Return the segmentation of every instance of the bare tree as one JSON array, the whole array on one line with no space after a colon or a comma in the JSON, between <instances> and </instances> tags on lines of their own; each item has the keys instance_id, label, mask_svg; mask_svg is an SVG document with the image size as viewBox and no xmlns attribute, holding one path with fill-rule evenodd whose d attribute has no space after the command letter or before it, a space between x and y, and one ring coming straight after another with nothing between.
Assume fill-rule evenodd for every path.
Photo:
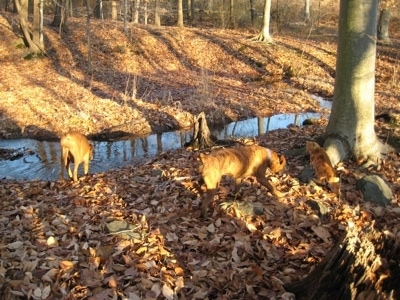
<instances>
[{"instance_id":1,"label":"bare tree","mask_svg":"<svg viewBox=\"0 0 400 300\"><path fill-rule=\"evenodd\" d=\"M91 14L90 13L90 7L89 0L85 0L86 9L87 17L87 29L86 27L87 33L87 38L88 56L88 65L87 70L88 74L92 74L93 73L92 62L92 55L91 38L90 23L91 25L90 18Z\"/></svg>"},{"instance_id":2,"label":"bare tree","mask_svg":"<svg viewBox=\"0 0 400 300\"><path fill-rule=\"evenodd\" d=\"M124 33L126 34L128 33L128 29L127 25L128 21L128 0L124 0L123 2L124 6L122 7L124 7L123 12L124 13L123 22Z\"/></svg>"},{"instance_id":3,"label":"bare tree","mask_svg":"<svg viewBox=\"0 0 400 300\"><path fill-rule=\"evenodd\" d=\"M308 23L310 20L310 6L311 0L304 0L304 22Z\"/></svg>"},{"instance_id":4,"label":"bare tree","mask_svg":"<svg viewBox=\"0 0 400 300\"><path fill-rule=\"evenodd\" d=\"M183 4L182 0L178 0L178 15L177 26L180 27L184 27L183 18Z\"/></svg>"},{"instance_id":5,"label":"bare tree","mask_svg":"<svg viewBox=\"0 0 400 300\"><path fill-rule=\"evenodd\" d=\"M99 19L104 20L104 13L103 4L103 0L97 0L96 3L96 5L93 12L94 17L98 18Z\"/></svg>"},{"instance_id":6,"label":"bare tree","mask_svg":"<svg viewBox=\"0 0 400 300\"><path fill-rule=\"evenodd\" d=\"M34 0L33 3L33 24L32 28L33 32L32 37L33 43L37 45L42 50L44 50L43 25L43 0Z\"/></svg>"},{"instance_id":7,"label":"bare tree","mask_svg":"<svg viewBox=\"0 0 400 300\"><path fill-rule=\"evenodd\" d=\"M71 0L57 0L55 3L55 10L53 20L51 24L52 26L59 27L59 30L60 34L67 31L67 21L68 13L67 15L68 2Z\"/></svg>"},{"instance_id":8,"label":"bare tree","mask_svg":"<svg viewBox=\"0 0 400 300\"><path fill-rule=\"evenodd\" d=\"M229 19L228 24L227 22L228 27L235 28L236 26L236 22L234 12L234 0L230 0L229 7Z\"/></svg>"},{"instance_id":9,"label":"bare tree","mask_svg":"<svg viewBox=\"0 0 400 300\"><path fill-rule=\"evenodd\" d=\"M377 138L374 128L374 99L377 15L378 0L340 0L339 33L333 105L332 110L326 130L327 138L324 145L333 164L335 164L347 156L352 155L358 160L364 160L368 163L375 163L387 149ZM291 283L285 286L286 290L294 293L297 299L399 299L400 289L398 284L400 247L394 234L388 234L383 231L391 231L384 225L374 221L368 226L349 226L347 231L321 263L316 266L310 274L299 282Z\"/></svg>"},{"instance_id":10,"label":"bare tree","mask_svg":"<svg viewBox=\"0 0 400 300\"><path fill-rule=\"evenodd\" d=\"M111 3L111 19L113 20L117 20L118 16L118 7L117 9L118 2L114 0L112 0Z\"/></svg>"},{"instance_id":11,"label":"bare tree","mask_svg":"<svg viewBox=\"0 0 400 300\"><path fill-rule=\"evenodd\" d=\"M386 43L390 43L389 30L389 26L392 10L396 8L396 0L380 0L379 3L379 15L377 31L377 36L378 40L379 40Z\"/></svg>"},{"instance_id":12,"label":"bare tree","mask_svg":"<svg viewBox=\"0 0 400 300\"><path fill-rule=\"evenodd\" d=\"M250 17L252 26L254 26L255 15L254 0L249 0L250 2Z\"/></svg>"},{"instance_id":13,"label":"bare tree","mask_svg":"<svg viewBox=\"0 0 400 300\"><path fill-rule=\"evenodd\" d=\"M253 40L265 42L272 42L272 38L270 35L270 16L271 4L271 0L266 0L264 1L263 20L263 24L260 32Z\"/></svg>"},{"instance_id":14,"label":"bare tree","mask_svg":"<svg viewBox=\"0 0 400 300\"><path fill-rule=\"evenodd\" d=\"M154 25L158 27L161 26L160 16L159 11L160 7L159 9L159 0L155 0L154 17Z\"/></svg>"},{"instance_id":15,"label":"bare tree","mask_svg":"<svg viewBox=\"0 0 400 300\"><path fill-rule=\"evenodd\" d=\"M8 11L8 4L6 0L2 0L4 1L0 1L0 11Z\"/></svg>"},{"instance_id":16,"label":"bare tree","mask_svg":"<svg viewBox=\"0 0 400 300\"><path fill-rule=\"evenodd\" d=\"M28 0L15 0L15 4L19 15L20 23L20 27L22 32L25 45L29 48L29 53L32 54L39 55L44 54L43 46L39 41L44 39L42 37L43 31L40 31L40 24L43 20L34 20L35 28L34 27L35 33L35 37L33 40L33 34L29 28L28 17ZM34 17L40 18L41 13L36 11Z\"/></svg>"},{"instance_id":17,"label":"bare tree","mask_svg":"<svg viewBox=\"0 0 400 300\"><path fill-rule=\"evenodd\" d=\"M144 0L144 24L147 25L148 23L148 0Z\"/></svg>"},{"instance_id":18,"label":"bare tree","mask_svg":"<svg viewBox=\"0 0 400 300\"><path fill-rule=\"evenodd\" d=\"M372 163L376 163L380 156L386 149L378 139L374 129L375 111L374 103L375 81L376 43L377 7L378 0L355 0L351 1L341 1L339 24L339 38L337 54L335 85L332 110L326 130L328 138L325 142L325 148L334 165L351 154L358 160L363 160Z\"/></svg>"},{"instance_id":19,"label":"bare tree","mask_svg":"<svg viewBox=\"0 0 400 300\"><path fill-rule=\"evenodd\" d=\"M192 8L192 4L194 4L194 0L187 0L186 5L187 3L187 11L186 15L188 19L191 19L193 15Z\"/></svg>"},{"instance_id":20,"label":"bare tree","mask_svg":"<svg viewBox=\"0 0 400 300\"><path fill-rule=\"evenodd\" d=\"M381 10L380 9L379 17L379 21L377 29L377 39L385 42L389 42L390 41L389 32L389 25L391 14L391 9L386 7Z\"/></svg>"},{"instance_id":21,"label":"bare tree","mask_svg":"<svg viewBox=\"0 0 400 300\"><path fill-rule=\"evenodd\" d=\"M139 22L139 12L140 4L140 0L135 0L133 3L134 7L133 20L131 21L135 24L138 24Z\"/></svg>"}]
</instances>

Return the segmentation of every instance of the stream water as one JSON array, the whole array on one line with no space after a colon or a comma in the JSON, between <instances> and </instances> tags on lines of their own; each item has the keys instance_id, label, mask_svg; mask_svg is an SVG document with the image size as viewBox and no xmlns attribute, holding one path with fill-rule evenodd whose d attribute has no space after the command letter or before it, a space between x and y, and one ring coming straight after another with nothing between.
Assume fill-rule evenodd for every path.
<instances>
[{"instance_id":1,"label":"stream water","mask_svg":"<svg viewBox=\"0 0 400 300\"><path fill-rule=\"evenodd\" d=\"M128 140L105 142L93 142L95 151L93 159L90 164L90 173L96 173L118 168L131 164L143 162L143 159L150 158L163 151L181 148L186 142L190 141L192 131L176 131L159 134L153 134L143 138L136 138ZM58 180L60 171L60 149L59 142L40 141L29 139L18 139L16 140L0 140L0 149L11 149L24 154L13 159L0 160L0 179L31 180L39 179L52 181ZM232 137L254 137L272 130L284 128L291 124L301 125L304 120L312 118L319 118L321 114L315 113L305 113L301 114L282 114L276 115L266 118L255 118L231 123L218 130L212 130L212 134L219 139L228 139ZM317 99L323 107L327 108L328 102ZM82 166L79 169L79 175L82 175Z\"/></svg>"}]
</instances>

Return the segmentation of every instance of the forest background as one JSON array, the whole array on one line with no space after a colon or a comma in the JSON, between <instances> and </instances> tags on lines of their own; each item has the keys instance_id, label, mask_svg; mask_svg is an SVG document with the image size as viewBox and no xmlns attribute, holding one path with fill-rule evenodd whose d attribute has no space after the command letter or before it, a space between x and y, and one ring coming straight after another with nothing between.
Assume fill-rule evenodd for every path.
<instances>
[{"instance_id":1,"label":"forest background","mask_svg":"<svg viewBox=\"0 0 400 300\"><path fill-rule=\"evenodd\" d=\"M1 137L33 136L40 138L55 138L66 131L75 129L85 134L104 136L104 132L125 132L141 136L151 133L190 126L193 116L204 110L211 124L225 123L250 117L320 109L311 96L318 95L328 99L332 97L336 54L337 21L338 5L336 1L311 1L312 18L304 22L304 3L279 1L273 3L271 10L271 34L275 39L275 44L252 43L251 39L259 32L262 21L263 1L254 1L253 23L248 1L236 1L232 14L235 26L231 25L225 20L230 13L229 2L193 1L196 8L192 17L185 17L185 29L168 26L155 27L150 24L153 15L152 2L148 3L148 26L143 25L143 1L140 5L138 23L131 21L128 34L123 34L123 24L121 15L114 21L106 18L112 15L104 9L105 20L91 19L90 48L86 36L88 24L85 15L84 3L77 2L72 4L72 17L65 17L65 32L58 27L51 26L59 15L53 13L59 6L49 6L53 2L45 3L45 17L45 53L49 59L39 60L24 60L25 50L23 40L16 37L19 22L16 14L3 14L1 44L3 56L1 97L7 100L2 103L1 111L3 119L0 130ZM398 79L397 64L386 60L381 64L384 70L378 72L390 89L397 88ZM171 0L162 3L161 24L173 25L176 21L176 7ZM380 95L377 96L377 111L390 108L397 101L388 101L389 105L379 105ZM395 29L397 8L394 8L390 25ZM394 48L382 45L382 58ZM121 3L117 2L117 12L121 13ZM391 30L396 46L396 30ZM24 89L15 86L29 88L29 96ZM93 1L91 12L97 6Z\"/></svg>"},{"instance_id":2,"label":"forest background","mask_svg":"<svg viewBox=\"0 0 400 300\"><path fill-rule=\"evenodd\" d=\"M289 158L285 176L273 179L280 189L288 193L287 199L277 202L251 181L241 190L241 202L229 193L229 185L221 187L219 209L207 220L199 219L200 196L195 187L198 178L196 153L181 149L161 154L141 165L90 175L79 182L18 182L2 180L0 184L2 199L1 232L1 293L7 297L60 298L118 297L130 299L149 298L233 299L290 297L283 285L301 280L333 247L349 224L362 226L379 220L384 228L398 228L399 174L398 152L391 154L380 169L359 170L352 160L338 166L342 177L342 193L339 198L322 187L306 185L298 179L298 174L309 162L305 154ZM121 14L123 2L116 2L116 19L112 20L112 3L106 3L104 19L86 18L86 6L71 1L73 14L67 18L66 27L54 26L54 2L45 2L44 35L44 58L29 55L19 31L19 17L12 10L12 3L2 0L0 7L0 49L2 53L0 79L1 114L0 133L1 138L31 137L41 139L55 139L66 131L74 129L97 139L137 136L190 126L194 116L204 110L211 126L252 117L306 111L322 112L323 117L313 125L277 130L256 138L259 143L282 153L300 148L323 132L328 112L320 107L314 96L332 99L335 72L338 8L338 1L311 1L310 19L304 17L304 2L273 1L271 9L271 43L259 43L252 40L260 31L263 1L235 1L231 11L229 1L192 1L196 9L191 17L184 15L184 28L177 27L177 4L171 1L160 2L160 26L154 26L154 2L141 2L137 24L132 17L125 29ZM399 55L398 8L394 7L389 25L390 41L379 43L376 70L376 114L385 116L376 120L376 131L385 141L398 142L399 96ZM364 202L354 183L363 175L377 173L385 177L394 193L390 209ZM262 204L264 209L261 215L250 214L248 203ZM113 229L116 221L124 222L129 230ZM144 24L144 3L148 5L148 25ZM255 7L252 23L250 3ZM95 3L89 3L93 13ZM316 202L324 204L315 209ZM91 39L88 45L88 27Z\"/></svg>"}]
</instances>

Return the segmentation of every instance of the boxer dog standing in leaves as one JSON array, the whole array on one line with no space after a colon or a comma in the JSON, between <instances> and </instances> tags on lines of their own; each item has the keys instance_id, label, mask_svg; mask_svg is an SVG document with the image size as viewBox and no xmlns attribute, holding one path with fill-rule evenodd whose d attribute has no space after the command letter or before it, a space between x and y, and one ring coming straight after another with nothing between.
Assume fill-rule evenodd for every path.
<instances>
[{"instance_id":1,"label":"boxer dog standing in leaves","mask_svg":"<svg viewBox=\"0 0 400 300\"><path fill-rule=\"evenodd\" d=\"M213 200L217 190L220 180L223 175L229 175L236 179L236 188L242 179L251 176L255 176L258 182L266 187L271 193L277 197L282 197L286 195L280 192L270 183L266 177L267 168L274 173L282 171L286 165L286 161L285 157L267 148L255 145L250 146L236 147L214 151L209 154L200 153L200 161L199 172L207 188L201 207L202 215L205 216L209 205Z\"/></svg>"},{"instance_id":2,"label":"boxer dog standing in leaves","mask_svg":"<svg viewBox=\"0 0 400 300\"><path fill-rule=\"evenodd\" d=\"M60 142L61 146L61 167L60 180L64 180L64 169L65 167L70 178L73 177L73 181L77 181L77 174L79 165L82 163L84 164L84 174L87 175L89 170L89 160L91 160L93 155L93 145L88 142L87 138L83 135L77 132L69 132L62 137ZM74 163L74 168L73 175L71 172L70 163Z\"/></svg>"}]
</instances>

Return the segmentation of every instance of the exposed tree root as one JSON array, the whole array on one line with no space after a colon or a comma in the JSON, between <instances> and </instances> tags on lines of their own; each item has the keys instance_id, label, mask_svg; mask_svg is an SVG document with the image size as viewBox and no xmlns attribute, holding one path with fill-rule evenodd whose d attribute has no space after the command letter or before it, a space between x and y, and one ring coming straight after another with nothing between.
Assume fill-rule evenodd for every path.
<instances>
[{"instance_id":1,"label":"exposed tree root","mask_svg":"<svg viewBox=\"0 0 400 300\"><path fill-rule=\"evenodd\" d=\"M398 284L398 277L400 274L399 259L400 249L399 245L392 236L385 234L374 226L374 222L369 226L365 227L361 226L354 226L348 230L347 234L341 239L325 258L308 276L299 282L287 284L284 289L295 294L297 299L397 299L400 295L400 287Z\"/></svg>"}]
</instances>

